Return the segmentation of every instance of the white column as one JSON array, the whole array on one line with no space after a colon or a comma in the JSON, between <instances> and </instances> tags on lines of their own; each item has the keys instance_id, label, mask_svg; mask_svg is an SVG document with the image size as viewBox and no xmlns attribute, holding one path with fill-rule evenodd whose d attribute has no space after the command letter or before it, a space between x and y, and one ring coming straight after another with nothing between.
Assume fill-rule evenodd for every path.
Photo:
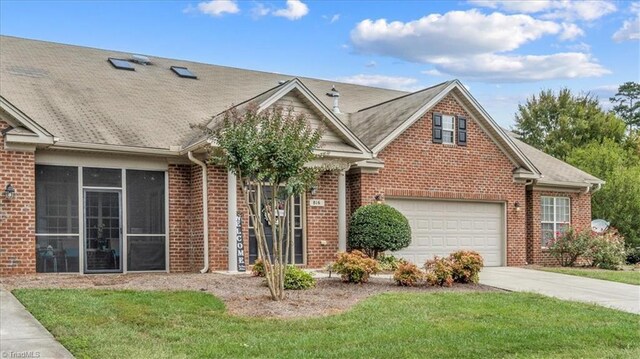
<instances>
[{"instance_id":1,"label":"white column","mask_svg":"<svg viewBox=\"0 0 640 359\"><path fill-rule=\"evenodd\" d=\"M237 271L237 259L236 236L236 226L237 204L237 182L236 175L230 171L228 173L228 269L231 273Z\"/></svg>"},{"instance_id":2,"label":"white column","mask_svg":"<svg viewBox=\"0 0 640 359\"><path fill-rule=\"evenodd\" d=\"M345 171L340 171L338 178L338 251L346 251L347 236L346 229L346 178Z\"/></svg>"}]
</instances>

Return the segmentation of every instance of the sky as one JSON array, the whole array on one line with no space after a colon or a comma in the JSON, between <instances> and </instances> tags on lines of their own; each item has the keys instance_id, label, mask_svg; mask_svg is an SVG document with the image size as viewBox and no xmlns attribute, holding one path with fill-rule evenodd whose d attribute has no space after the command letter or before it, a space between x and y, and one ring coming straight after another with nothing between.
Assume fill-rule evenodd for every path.
<instances>
[{"instance_id":1,"label":"sky","mask_svg":"<svg viewBox=\"0 0 640 359\"><path fill-rule=\"evenodd\" d=\"M20 1L0 0L0 34L170 58L373 86L413 91L455 78L460 80L500 125L511 127L519 104L544 89L558 90L566 87L577 93L589 93L599 97L604 108L611 108L608 100L622 83L629 81L640 82L640 1L496 0L444 1L239 1L223 0L201 1Z\"/></svg>"}]
</instances>

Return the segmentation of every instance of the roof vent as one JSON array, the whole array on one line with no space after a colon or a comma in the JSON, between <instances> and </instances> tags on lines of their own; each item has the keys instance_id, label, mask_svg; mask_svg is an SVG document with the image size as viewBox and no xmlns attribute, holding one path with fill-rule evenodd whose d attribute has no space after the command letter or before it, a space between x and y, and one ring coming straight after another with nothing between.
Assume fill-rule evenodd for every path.
<instances>
[{"instance_id":1,"label":"roof vent","mask_svg":"<svg viewBox=\"0 0 640 359\"><path fill-rule=\"evenodd\" d=\"M281 85L287 82L286 80L280 80L279 79L278 84Z\"/></svg>"},{"instance_id":2,"label":"roof vent","mask_svg":"<svg viewBox=\"0 0 640 359\"><path fill-rule=\"evenodd\" d=\"M326 95L333 98L333 109L332 109L334 113L339 114L341 113L339 107L339 100L340 94L338 90L333 86L330 92L329 91Z\"/></svg>"},{"instance_id":3,"label":"roof vent","mask_svg":"<svg viewBox=\"0 0 640 359\"><path fill-rule=\"evenodd\" d=\"M189 68L176 66L171 66L171 70L175 73L180 77L186 78L197 79L197 76L188 69Z\"/></svg>"},{"instance_id":4,"label":"roof vent","mask_svg":"<svg viewBox=\"0 0 640 359\"><path fill-rule=\"evenodd\" d=\"M133 62L144 65L148 65L152 63L151 62L149 58L145 56L141 55L132 55L131 60Z\"/></svg>"}]
</instances>

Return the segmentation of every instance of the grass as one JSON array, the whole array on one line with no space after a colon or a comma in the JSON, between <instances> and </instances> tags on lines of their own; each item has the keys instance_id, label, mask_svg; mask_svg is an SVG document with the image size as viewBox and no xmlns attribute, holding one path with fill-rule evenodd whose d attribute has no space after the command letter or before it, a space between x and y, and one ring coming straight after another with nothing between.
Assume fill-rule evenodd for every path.
<instances>
[{"instance_id":1,"label":"grass","mask_svg":"<svg viewBox=\"0 0 640 359\"><path fill-rule=\"evenodd\" d=\"M585 277L629 284L640 285L640 271L628 270L619 271L590 268L577 268L555 267L542 267L535 269L551 272Z\"/></svg>"},{"instance_id":2,"label":"grass","mask_svg":"<svg viewBox=\"0 0 640 359\"><path fill-rule=\"evenodd\" d=\"M407 293L383 294L364 301L346 313L322 318L285 320L234 317L226 314L224 304L217 298L202 292L161 292L40 289L23 289L13 291L20 301L78 358L239 358L243 357L280 358L393 358L416 357L451 358L498 358L502 357L533 358L640 358L639 316L591 305L563 301L532 294L492 292L486 293Z\"/></svg>"}]
</instances>

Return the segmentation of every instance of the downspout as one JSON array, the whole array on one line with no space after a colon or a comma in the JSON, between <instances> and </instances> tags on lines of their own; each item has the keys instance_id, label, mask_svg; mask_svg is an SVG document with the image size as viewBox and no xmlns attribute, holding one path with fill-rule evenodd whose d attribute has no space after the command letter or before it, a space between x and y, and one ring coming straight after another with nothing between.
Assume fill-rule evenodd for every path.
<instances>
[{"instance_id":1,"label":"downspout","mask_svg":"<svg viewBox=\"0 0 640 359\"><path fill-rule=\"evenodd\" d=\"M194 163L198 165L202 168L202 192L203 214L203 225L204 253L204 267L199 271L202 273L208 272L209 268L209 246L208 217L208 202L207 185L208 181L207 176L207 168L205 163L197 159L193 156L192 151L188 151L188 158Z\"/></svg>"},{"instance_id":2,"label":"downspout","mask_svg":"<svg viewBox=\"0 0 640 359\"><path fill-rule=\"evenodd\" d=\"M593 189L591 192L592 194L596 192L601 189L602 185L602 183L597 183L597 188Z\"/></svg>"}]
</instances>

